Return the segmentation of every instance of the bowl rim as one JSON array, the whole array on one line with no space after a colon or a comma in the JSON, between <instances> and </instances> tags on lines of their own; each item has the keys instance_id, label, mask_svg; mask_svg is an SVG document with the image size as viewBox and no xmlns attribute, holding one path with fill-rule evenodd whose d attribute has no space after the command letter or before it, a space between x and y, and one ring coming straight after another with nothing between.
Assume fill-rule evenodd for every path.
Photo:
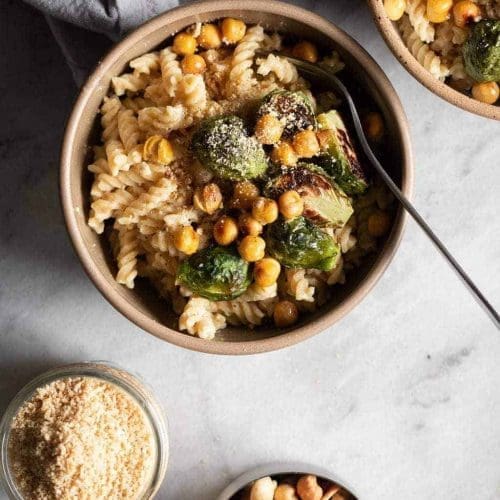
<instances>
[{"instance_id":1,"label":"bowl rim","mask_svg":"<svg viewBox=\"0 0 500 500\"><path fill-rule=\"evenodd\" d=\"M252 482L267 476L274 476L282 474L292 474L303 475L312 474L320 478L330 480L349 492L357 498L358 497L353 488L344 481L337 477L334 473L329 470L319 466L298 462L285 462L281 463L274 463L258 466L243 473L230 482L218 496L216 500L230 500L233 495Z\"/></svg>"},{"instance_id":2,"label":"bowl rim","mask_svg":"<svg viewBox=\"0 0 500 500\"><path fill-rule=\"evenodd\" d=\"M495 120L500 120L500 106L492 105L480 102L466 95L433 77L416 59L411 53L401 38L399 31L394 22L389 19L385 11L382 0L367 0L375 23L380 33L391 51L405 69L420 83L433 93L457 107L476 115L481 116Z\"/></svg>"},{"instance_id":3,"label":"bowl rim","mask_svg":"<svg viewBox=\"0 0 500 500\"><path fill-rule=\"evenodd\" d=\"M111 49L99 63L83 85L69 117L62 142L60 168L60 196L65 223L74 249L87 275L110 304L138 327L167 342L192 350L211 354L246 355L272 351L287 347L313 336L331 326L351 311L368 293L384 273L399 246L407 220L407 214L400 208L393 230L385 243L381 253L362 282L335 310L326 312L312 322L285 333L267 338L254 340L229 342L203 339L174 330L140 312L122 295L114 291L95 264L79 230L77 218L79 207L73 207L72 202L70 175L72 169L71 154L75 145L75 134L88 99L114 60L131 46L149 33L182 19L210 12L229 10L256 11L293 18L335 40L356 59L358 64L363 67L381 93L398 123L397 129L401 139L402 169L402 191L411 199L413 192L414 178L413 159L408 122L398 95L386 75L366 50L344 31L320 16L305 9L276 0L237 0L229 2L222 0L206 0L173 9L150 20L133 31Z\"/></svg>"}]
</instances>

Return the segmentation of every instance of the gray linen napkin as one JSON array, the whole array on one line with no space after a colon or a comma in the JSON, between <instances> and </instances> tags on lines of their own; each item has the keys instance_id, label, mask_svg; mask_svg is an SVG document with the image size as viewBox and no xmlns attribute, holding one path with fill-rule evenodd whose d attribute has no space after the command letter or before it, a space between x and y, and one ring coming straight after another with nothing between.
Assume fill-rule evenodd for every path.
<instances>
[{"instance_id":1,"label":"gray linen napkin","mask_svg":"<svg viewBox=\"0 0 500 500\"><path fill-rule=\"evenodd\" d=\"M43 12L46 16L47 21L72 71L76 82L79 86L102 55L108 49L112 42L118 40L126 33L149 19L178 5L179 0L24 0L29 4Z\"/></svg>"}]
</instances>

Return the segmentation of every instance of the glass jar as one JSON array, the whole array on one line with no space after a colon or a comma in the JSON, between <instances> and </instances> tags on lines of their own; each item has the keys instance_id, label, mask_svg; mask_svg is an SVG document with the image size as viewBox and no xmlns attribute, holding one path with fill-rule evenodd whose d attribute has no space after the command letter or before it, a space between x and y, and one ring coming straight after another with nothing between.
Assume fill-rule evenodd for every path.
<instances>
[{"instance_id":1,"label":"glass jar","mask_svg":"<svg viewBox=\"0 0 500 500\"><path fill-rule=\"evenodd\" d=\"M151 475L150 481L144 486L143 491L139 500L145 500L153 498L157 492L165 476L167 466L169 450L166 419L160 405L147 385L136 376L109 362L98 361L94 362L85 362L62 366L43 373L23 387L10 403L0 422L0 480L10 499L17 500L26 500L20 492L15 483L13 475L10 469L8 447L12 422L24 403L31 398L36 390L57 380L68 378L83 377L95 378L115 385L133 399L143 411L152 429L156 448L156 458Z\"/></svg>"}]
</instances>

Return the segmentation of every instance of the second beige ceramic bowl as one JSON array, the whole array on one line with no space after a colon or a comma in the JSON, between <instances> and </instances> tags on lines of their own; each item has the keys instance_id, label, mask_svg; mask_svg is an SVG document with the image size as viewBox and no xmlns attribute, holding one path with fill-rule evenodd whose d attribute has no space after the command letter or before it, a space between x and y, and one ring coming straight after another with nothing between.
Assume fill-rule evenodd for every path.
<instances>
[{"instance_id":1,"label":"second beige ceramic bowl","mask_svg":"<svg viewBox=\"0 0 500 500\"><path fill-rule=\"evenodd\" d=\"M193 4L173 10L150 21L129 35L105 57L83 87L68 122L62 149L60 184L64 215L69 233L77 253L88 275L109 302L138 326L162 339L186 348L210 353L233 354L248 354L273 350L299 342L329 327L346 315L368 293L387 267L398 246L405 223L405 214L399 211L394 221L392 231L381 247L380 251L349 277L347 284L336 289L334 299L315 314L304 317L296 326L285 331L270 327L253 330L245 328L229 328L219 333L213 341L199 339L176 330L176 318L148 284L141 284L131 291L115 282L116 268L110 254L108 242L98 236L87 226L90 179L85 167L89 162L89 147L97 138L98 124L96 118L101 101L108 91L111 77L125 71L128 61L163 44L169 36L196 22L206 22L229 16L241 18L248 23L260 23L269 29L311 40L323 48L337 49L347 66L345 73L352 75L356 83L367 93L384 116L390 150L383 161L407 196L411 196L413 181L413 169L409 133L406 119L399 100L392 86L377 64L357 43L342 31L324 19L298 7L272 0L222 1L215 0Z\"/></svg>"},{"instance_id":2,"label":"second beige ceramic bowl","mask_svg":"<svg viewBox=\"0 0 500 500\"><path fill-rule=\"evenodd\" d=\"M454 89L445 83L438 80L431 75L415 58L410 52L402 39L396 24L390 20L386 14L383 4L383 0L368 0L375 22L379 30L390 49L407 71L414 76L417 80L431 91L442 98L460 108L481 116L497 120L500 120L500 106L484 104Z\"/></svg>"}]
</instances>

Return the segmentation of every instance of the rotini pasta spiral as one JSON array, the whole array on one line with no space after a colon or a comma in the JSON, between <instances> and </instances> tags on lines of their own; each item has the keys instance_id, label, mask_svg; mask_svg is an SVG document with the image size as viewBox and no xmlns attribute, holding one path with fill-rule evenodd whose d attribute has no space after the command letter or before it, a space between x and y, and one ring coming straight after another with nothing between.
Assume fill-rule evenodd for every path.
<instances>
[{"instance_id":1,"label":"rotini pasta spiral","mask_svg":"<svg viewBox=\"0 0 500 500\"><path fill-rule=\"evenodd\" d=\"M118 222L123 225L127 225L133 223L137 223L139 217L144 215L162 203L168 200L171 195L175 191L176 185L172 180L166 178L162 178L139 196L125 208L122 215L117 218Z\"/></svg>"},{"instance_id":2,"label":"rotini pasta spiral","mask_svg":"<svg viewBox=\"0 0 500 500\"><path fill-rule=\"evenodd\" d=\"M426 8L427 0L406 0L406 10L411 26L413 27L421 42L429 43L434 40L435 32L434 26L426 19Z\"/></svg>"},{"instance_id":3,"label":"rotini pasta spiral","mask_svg":"<svg viewBox=\"0 0 500 500\"><path fill-rule=\"evenodd\" d=\"M142 133L139 128L138 121L133 110L125 109L118 113L118 126L119 136L128 154L137 146L140 141Z\"/></svg>"},{"instance_id":4,"label":"rotini pasta spiral","mask_svg":"<svg viewBox=\"0 0 500 500\"><path fill-rule=\"evenodd\" d=\"M314 302L315 287L311 286L308 280L304 269L288 269L285 271L286 283L286 292L297 300L309 302Z\"/></svg>"},{"instance_id":5,"label":"rotini pasta spiral","mask_svg":"<svg viewBox=\"0 0 500 500\"><path fill-rule=\"evenodd\" d=\"M207 299L196 297L191 297L187 303L182 313L179 318L179 326L180 330L186 330L189 334L198 336L203 339L210 339L214 338L216 331L226 327L226 322L224 316L219 313L211 311L211 303Z\"/></svg>"},{"instance_id":6,"label":"rotini pasta spiral","mask_svg":"<svg viewBox=\"0 0 500 500\"><path fill-rule=\"evenodd\" d=\"M257 59L257 64L258 66L257 73L263 76L268 76L272 71L280 83L289 84L298 80L298 73L296 67L287 60L281 57L269 54L266 59Z\"/></svg>"},{"instance_id":7,"label":"rotini pasta spiral","mask_svg":"<svg viewBox=\"0 0 500 500\"><path fill-rule=\"evenodd\" d=\"M153 134L158 133L161 135L166 135L171 131L180 129L189 126L192 122L192 118L186 115L186 108L182 105L179 104L174 106L144 108L138 112L138 121L140 129Z\"/></svg>"},{"instance_id":8,"label":"rotini pasta spiral","mask_svg":"<svg viewBox=\"0 0 500 500\"><path fill-rule=\"evenodd\" d=\"M129 65L134 71L134 73L138 75L143 74L149 75L153 72L157 71L160 67L160 63L159 54L156 52L150 52L152 53L147 53L132 60Z\"/></svg>"},{"instance_id":9,"label":"rotini pasta spiral","mask_svg":"<svg viewBox=\"0 0 500 500\"><path fill-rule=\"evenodd\" d=\"M88 223L91 228L93 228L96 233L102 234L104 227L104 221L112 217L115 213L120 211L134 200L134 196L124 189L116 189L118 190L106 193L100 198L94 201L91 205L90 215Z\"/></svg>"},{"instance_id":10,"label":"rotini pasta spiral","mask_svg":"<svg viewBox=\"0 0 500 500\"><path fill-rule=\"evenodd\" d=\"M182 77L182 72L179 61L177 60L177 56L170 47L168 47L159 52L159 59L161 70L161 76L164 83L165 89L167 96L172 97L176 95L177 86Z\"/></svg>"},{"instance_id":11,"label":"rotini pasta spiral","mask_svg":"<svg viewBox=\"0 0 500 500\"><path fill-rule=\"evenodd\" d=\"M426 44L422 42L418 34L414 30L407 16L405 14L398 23L401 31L402 37L411 53L423 67L429 71L434 77L440 80L444 80L449 73L448 68L442 62L440 57Z\"/></svg>"},{"instance_id":12,"label":"rotini pasta spiral","mask_svg":"<svg viewBox=\"0 0 500 500\"><path fill-rule=\"evenodd\" d=\"M134 288L134 281L137 275L137 257L139 253L140 247L139 241L135 230L126 228L121 228L118 232L118 239L119 249L117 257L118 272L116 278L117 282L126 286L131 289Z\"/></svg>"},{"instance_id":13,"label":"rotini pasta spiral","mask_svg":"<svg viewBox=\"0 0 500 500\"><path fill-rule=\"evenodd\" d=\"M148 79L146 75L139 75L131 73L111 78L113 88L116 95L120 96L124 95L126 91L137 92L144 89L148 83Z\"/></svg>"},{"instance_id":14,"label":"rotini pasta spiral","mask_svg":"<svg viewBox=\"0 0 500 500\"><path fill-rule=\"evenodd\" d=\"M177 97L179 103L185 106L189 113L201 116L207 104L207 93L204 80L202 75L186 74L179 83L179 91Z\"/></svg>"},{"instance_id":15,"label":"rotini pasta spiral","mask_svg":"<svg viewBox=\"0 0 500 500\"><path fill-rule=\"evenodd\" d=\"M236 300L228 301L220 301L212 303L212 307L214 311L223 315L230 324L235 325L244 325L252 327L261 325L264 319L270 315L271 308L269 308L267 302L270 301L271 305L275 303L277 299L268 299L264 301L252 302L245 302Z\"/></svg>"},{"instance_id":16,"label":"rotini pasta spiral","mask_svg":"<svg viewBox=\"0 0 500 500\"><path fill-rule=\"evenodd\" d=\"M107 141L111 139L118 139L119 135L118 130L118 115L122 107L120 100L116 95L111 97L105 97L100 110L101 114L102 138L103 141Z\"/></svg>"},{"instance_id":17,"label":"rotini pasta spiral","mask_svg":"<svg viewBox=\"0 0 500 500\"><path fill-rule=\"evenodd\" d=\"M107 158L109 168L112 175L116 176L120 170L127 170L130 168L131 164L122 142L117 139L112 139L105 142L105 147Z\"/></svg>"}]
</instances>

